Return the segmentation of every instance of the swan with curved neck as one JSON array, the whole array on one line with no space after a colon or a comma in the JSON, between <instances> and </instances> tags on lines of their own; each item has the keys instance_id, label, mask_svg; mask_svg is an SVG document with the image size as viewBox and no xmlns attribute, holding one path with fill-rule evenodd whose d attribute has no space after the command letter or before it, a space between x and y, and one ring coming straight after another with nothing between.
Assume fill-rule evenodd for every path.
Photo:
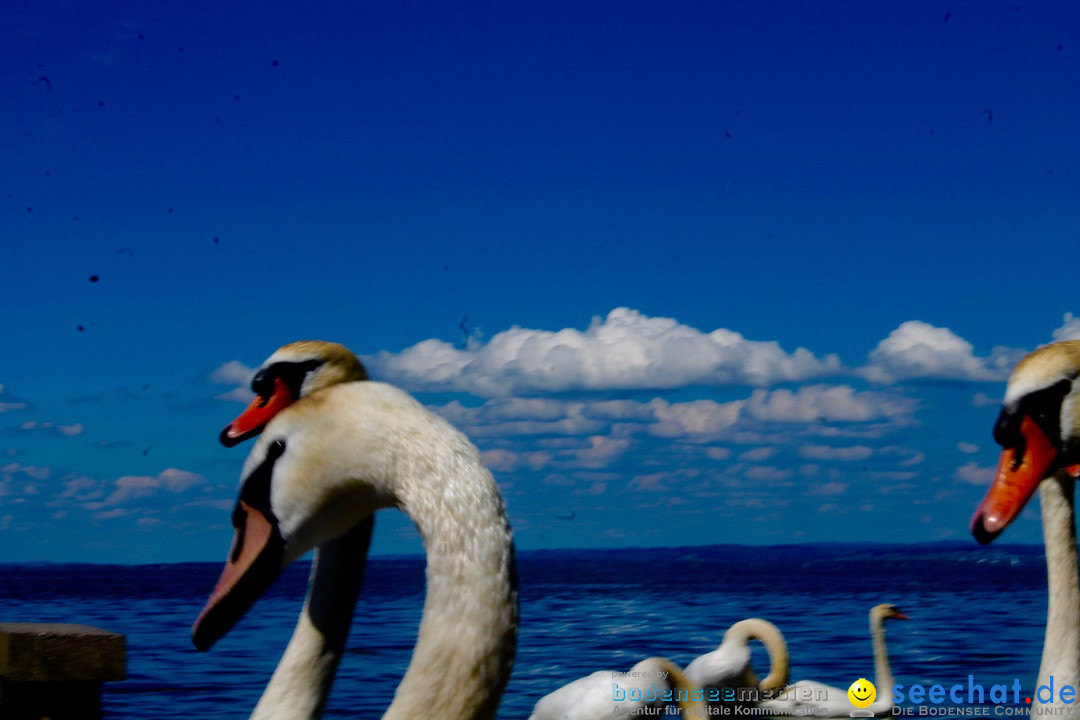
<instances>
[{"instance_id":1,"label":"swan with curved neck","mask_svg":"<svg viewBox=\"0 0 1080 720\"><path fill-rule=\"evenodd\" d=\"M854 708L848 698L847 690L830 686L814 681L799 681L784 689L781 697L759 703L759 707L768 708L770 715L780 716L797 715L811 715L816 718L848 717ZM889 662L885 638L884 624L886 620L905 620L909 617L892 604L885 603L874 606L869 613L874 659L875 673L874 684L878 688L877 699L867 709L877 716L890 715L893 707L891 691L894 681Z\"/></svg>"},{"instance_id":2,"label":"swan with curved neck","mask_svg":"<svg viewBox=\"0 0 1080 720\"><path fill-rule=\"evenodd\" d=\"M753 688L768 695L788 685L789 660L787 647L781 632L774 624L759 618L748 618L731 625L724 635L722 643L716 650L700 656L688 664L684 672L694 685L704 688ZM767 651L770 661L770 672L761 682L750 664L751 654L749 643L755 639L761 641Z\"/></svg>"},{"instance_id":3,"label":"swan with curved neck","mask_svg":"<svg viewBox=\"0 0 1080 720\"><path fill-rule=\"evenodd\" d=\"M1003 406L994 429L995 440L1003 447L994 481L972 517L971 531L980 544L991 543L1016 518L1035 491L1039 490L1048 579L1048 608L1043 650L1036 686L1046 685L1053 676L1055 688L1080 685L1080 577L1078 573L1074 504L1075 479L1080 473L1080 389L1076 380L1080 375L1080 341L1064 341L1041 347L1021 360L1011 374L1006 389ZM1056 694L1050 703L1041 703L1042 697L1034 700L1057 715L1080 715L1075 703L1062 703Z\"/></svg>"},{"instance_id":4,"label":"swan with curved neck","mask_svg":"<svg viewBox=\"0 0 1080 720\"><path fill-rule=\"evenodd\" d=\"M682 716L704 720L707 716L702 700L704 693L673 663L665 658L653 657L637 662L628 673L598 671L567 684L540 699L535 705L529 720L609 720L620 717L665 715L669 708L678 708Z\"/></svg>"},{"instance_id":5,"label":"swan with curved neck","mask_svg":"<svg viewBox=\"0 0 1080 720\"><path fill-rule=\"evenodd\" d=\"M312 589L303 607L290 642L255 711L255 717L266 714L270 708L288 707L294 717L321 717L331 684L344 649L355 606L359 597L366 560L374 525L374 514L362 520L347 533L316 548L309 584ZM322 341L298 341L279 348L254 373L251 384L256 396L247 409L221 431L219 438L223 445L230 447L258 435L273 416L300 398L332 385L367 380L368 376L360 360L343 345ZM314 605L309 600L313 597L322 599ZM314 681L301 680L310 673Z\"/></svg>"},{"instance_id":6,"label":"swan with curved neck","mask_svg":"<svg viewBox=\"0 0 1080 720\"><path fill-rule=\"evenodd\" d=\"M291 642L252 718L319 718L336 668L336 657L321 657L320 646L343 647L367 546L355 541L356 525L380 508L397 507L413 518L427 551L427 595L412 661L384 718L411 718L423 715L456 720L493 718L512 665L517 632L517 591L512 538L502 500L475 447L460 433L399 389L373 382L340 382L293 395L286 378L275 377L266 392L289 391L291 401L273 411L245 464L242 484L233 518L237 531L223 574L192 630L195 647L207 649L229 630L289 563L314 546L320 549L304 610Z\"/></svg>"}]
</instances>

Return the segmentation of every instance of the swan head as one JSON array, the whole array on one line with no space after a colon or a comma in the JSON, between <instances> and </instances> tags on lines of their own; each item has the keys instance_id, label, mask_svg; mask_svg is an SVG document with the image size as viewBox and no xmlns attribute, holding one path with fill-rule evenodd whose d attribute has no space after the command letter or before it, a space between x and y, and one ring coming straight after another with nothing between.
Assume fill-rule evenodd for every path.
<instances>
[{"instance_id":1,"label":"swan head","mask_svg":"<svg viewBox=\"0 0 1080 720\"><path fill-rule=\"evenodd\" d=\"M224 568L208 602L193 625L193 642L198 649L207 650L234 626L288 565L309 550L343 534L376 511L393 503L394 441L416 427L407 416L423 406L387 385L365 382L339 386L333 393L314 393L285 408L273 418L255 444L244 465L241 485L231 519L236 532Z\"/></svg>"},{"instance_id":2,"label":"swan head","mask_svg":"<svg viewBox=\"0 0 1080 720\"><path fill-rule=\"evenodd\" d=\"M357 357L343 345L322 341L298 341L279 348L262 364L253 377L251 386L256 395L249 407L221 431L219 438L223 445L230 447L258 434L275 415L298 399L330 386L346 382L368 380L367 372Z\"/></svg>"},{"instance_id":3,"label":"swan head","mask_svg":"<svg viewBox=\"0 0 1080 720\"><path fill-rule=\"evenodd\" d=\"M887 603L882 603L873 607L870 612L872 622L875 620L906 620L910 619L908 615L902 611L895 605Z\"/></svg>"},{"instance_id":4,"label":"swan head","mask_svg":"<svg viewBox=\"0 0 1080 720\"><path fill-rule=\"evenodd\" d=\"M1017 517L1042 480L1063 469L1075 477L1080 474L1080 398L1080 341L1062 341L1039 348L1020 361L1009 378L1001 411L994 428L994 440L1003 447L994 480L971 519L971 532L980 544L990 543Z\"/></svg>"}]
</instances>

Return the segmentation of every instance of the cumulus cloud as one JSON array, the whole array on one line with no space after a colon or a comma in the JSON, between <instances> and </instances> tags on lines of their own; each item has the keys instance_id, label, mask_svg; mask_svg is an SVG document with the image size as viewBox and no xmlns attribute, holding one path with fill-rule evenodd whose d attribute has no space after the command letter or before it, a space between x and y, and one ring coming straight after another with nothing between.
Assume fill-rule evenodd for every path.
<instances>
[{"instance_id":1,"label":"cumulus cloud","mask_svg":"<svg viewBox=\"0 0 1080 720\"><path fill-rule=\"evenodd\" d=\"M760 389L753 392L746 405L747 413L761 421L806 423L816 421L865 422L882 419L888 419L910 414L914 411L915 403L912 399L873 391L858 391L847 385L828 386L824 385L806 385L794 391L785 388L769 391Z\"/></svg>"},{"instance_id":2,"label":"cumulus cloud","mask_svg":"<svg viewBox=\"0 0 1080 720\"><path fill-rule=\"evenodd\" d=\"M731 458L732 452L729 448L723 447L709 447L704 450L707 458L714 460L725 460Z\"/></svg>"},{"instance_id":3,"label":"cumulus cloud","mask_svg":"<svg viewBox=\"0 0 1080 720\"><path fill-rule=\"evenodd\" d=\"M25 496L36 495L38 492L39 482L48 478L51 472L48 468L33 466L22 465L18 463L8 463L0 467L0 498L7 497L20 497L19 502L25 501Z\"/></svg>"},{"instance_id":4,"label":"cumulus cloud","mask_svg":"<svg viewBox=\"0 0 1080 720\"><path fill-rule=\"evenodd\" d=\"M908 380L933 378L969 381L1002 381L1025 351L996 346L988 357L976 357L972 344L947 328L934 326L925 322L913 320L903 323L870 352L868 365L858 370L858 374L873 382L892 383Z\"/></svg>"},{"instance_id":5,"label":"cumulus cloud","mask_svg":"<svg viewBox=\"0 0 1080 720\"><path fill-rule=\"evenodd\" d=\"M238 361L233 360L224 363L210 373L210 380L217 384L237 386L232 389L216 396L217 399L245 403L250 402L254 396L250 388L250 383L256 371Z\"/></svg>"},{"instance_id":6,"label":"cumulus cloud","mask_svg":"<svg viewBox=\"0 0 1080 720\"><path fill-rule=\"evenodd\" d=\"M163 490L176 494L183 492L197 486L208 486L207 480L199 474L170 467L155 476L122 476L115 481L113 491L102 501L85 503L85 507L90 510L100 510L130 503L134 501L154 495ZM71 492L73 487L70 483L66 492Z\"/></svg>"},{"instance_id":7,"label":"cumulus cloud","mask_svg":"<svg viewBox=\"0 0 1080 720\"><path fill-rule=\"evenodd\" d=\"M11 462L4 465L0 466L0 478L10 478L17 475L21 475L38 480L45 480L51 475L51 470L46 467L22 465L22 464Z\"/></svg>"},{"instance_id":8,"label":"cumulus cloud","mask_svg":"<svg viewBox=\"0 0 1080 720\"><path fill-rule=\"evenodd\" d=\"M486 466L494 472L513 472L522 467L527 467L532 470L539 470L550 464L554 455L548 451L519 452L506 449L497 448L482 452L482 458Z\"/></svg>"},{"instance_id":9,"label":"cumulus cloud","mask_svg":"<svg viewBox=\"0 0 1080 720\"><path fill-rule=\"evenodd\" d=\"M20 402L0 399L0 414L11 411L25 409L28 405L24 402ZM4 386L0 383L0 396L2 396Z\"/></svg>"},{"instance_id":10,"label":"cumulus cloud","mask_svg":"<svg viewBox=\"0 0 1080 720\"><path fill-rule=\"evenodd\" d=\"M655 473L635 476L628 484L628 489L635 492L667 493L672 491L669 482L672 478L668 472L659 472Z\"/></svg>"},{"instance_id":11,"label":"cumulus cloud","mask_svg":"<svg viewBox=\"0 0 1080 720\"><path fill-rule=\"evenodd\" d=\"M957 449L961 452L967 454L972 454L977 453L980 449L978 445L972 443L964 442L957 442Z\"/></svg>"},{"instance_id":12,"label":"cumulus cloud","mask_svg":"<svg viewBox=\"0 0 1080 720\"><path fill-rule=\"evenodd\" d=\"M1074 317L1071 312L1064 314L1063 325L1052 332L1053 341L1072 340L1080 339L1080 318Z\"/></svg>"},{"instance_id":13,"label":"cumulus cloud","mask_svg":"<svg viewBox=\"0 0 1080 720\"><path fill-rule=\"evenodd\" d=\"M696 385L739 385L766 386L780 382L797 381L839 373L844 368L835 354L820 358L802 347L788 354L776 342L747 340L737 332L721 328L707 333L667 318L653 318L628 308L615 308L604 318L595 318L585 331L570 329L551 331L515 327L494 336L487 343L471 342L464 350L432 338L395 354L383 352L367 360L376 374L414 390L466 392L485 397L552 392L674 388Z\"/></svg>"},{"instance_id":14,"label":"cumulus cloud","mask_svg":"<svg viewBox=\"0 0 1080 720\"><path fill-rule=\"evenodd\" d=\"M521 435L585 435L602 433L605 429L605 423L586 416L586 403L554 400L542 400L537 403L525 402L513 398L493 400L478 407L470 407L456 401L432 409L473 437L503 437Z\"/></svg>"},{"instance_id":15,"label":"cumulus cloud","mask_svg":"<svg viewBox=\"0 0 1080 720\"><path fill-rule=\"evenodd\" d=\"M815 460L828 460L851 461L867 459L873 455L872 448L865 446L838 447L821 445L805 445L800 448L799 453L803 458Z\"/></svg>"},{"instance_id":16,"label":"cumulus cloud","mask_svg":"<svg viewBox=\"0 0 1080 720\"><path fill-rule=\"evenodd\" d=\"M588 446L572 452L575 461L580 467L595 468L605 467L620 457L629 447L632 441L628 438L618 438L603 436L590 436L587 440Z\"/></svg>"},{"instance_id":17,"label":"cumulus cloud","mask_svg":"<svg viewBox=\"0 0 1080 720\"><path fill-rule=\"evenodd\" d=\"M85 431L85 425L78 423L64 425L46 421L27 420L18 426L19 430L25 432L37 432L59 436L72 437L80 435Z\"/></svg>"},{"instance_id":18,"label":"cumulus cloud","mask_svg":"<svg viewBox=\"0 0 1080 720\"><path fill-rule=\"evenodd\" d=\"M808 495L829 496L837 496L846 493L848 486L846 483L838 482L826 482L820 484L814 485L809 488L807 492Z\"/></svg>"},{"instance_id":19,"label":"cumulus cloud","mask_svg":"<svg viewBox=\"0 0 1080 720\"><path fill-rule=\"evenodd\" d=\"M993 479L995 471L995 467L984 467L979 465L975 462L968 462L961 466L955 471L954 478L960 483L979 486L988 486Z\"/></svg>"},{"instance_id":20,"label":"cumulus cloud","mask_svg":"<svg viewBox=\"0 0 1080 720\"><path fill-rule=\"evenodd\" d=\"M211 372L210 379L214 382L219 384L236 385L249 385L254 374L255 370L238 361L233 360L223 364Z\"/></svg>"},{"instance_id":21,"label":"cumulus cloud","mask_svg":"<svg viewBox=\"0 0 1080 720\"><path fill-rule=\"evenodd\" d=\"M669 438L681 438L687 440L705 441L716 438L735 424L744 403L740 401L721 403L710 400L702 400L677 403L672 403L658 398L648 403L655 419L648 427L648 432L655 436Z\"/></svg>"}]
</instances>

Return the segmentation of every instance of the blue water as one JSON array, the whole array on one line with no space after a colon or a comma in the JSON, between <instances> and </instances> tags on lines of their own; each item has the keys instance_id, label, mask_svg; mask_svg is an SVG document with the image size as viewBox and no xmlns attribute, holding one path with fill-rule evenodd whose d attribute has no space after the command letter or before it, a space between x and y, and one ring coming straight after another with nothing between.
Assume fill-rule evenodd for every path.
<instances>
[{"instance_id":1,"label":"blue water","mask_svg":"<svg viewBox=\"0 0 1080 720\"><path fill-rule=\"evenodd\" d=\"M969 673L986 686L1020 679L1026 694L1032 691L1041 651L1046 599L1045 570L1041 547L1009 546L980 547L965 544L889 546L885 545L721 546L687 548L520 552L521 628L515 669L499 712L501 718L526 718L536 700L560 685L598 669L624 670L648 655L665 655L681 665L716 647L726 626L744 617L761 616L779 625L790 645L792 680L807 678L845 687L859 677L874 677L866 612L877 602L895 602L912 620L887 624L891 664L898 684L966 683ZM192 649L188 630L217 578L218 563L140 566L74 565L0 565L0 621L68 622L92 625L127 635L128 680L105 685L104 704L107 717L199 718L206 720L248 717L291 634L305 591L308 563L293 565L235 629L206 654ZM371 558L360 604L325 717L378 717L388 704L410 658L423 600L423 557ZM767 673L763 651L755 651L755 666Z\"/></svg>"}]
</instances>

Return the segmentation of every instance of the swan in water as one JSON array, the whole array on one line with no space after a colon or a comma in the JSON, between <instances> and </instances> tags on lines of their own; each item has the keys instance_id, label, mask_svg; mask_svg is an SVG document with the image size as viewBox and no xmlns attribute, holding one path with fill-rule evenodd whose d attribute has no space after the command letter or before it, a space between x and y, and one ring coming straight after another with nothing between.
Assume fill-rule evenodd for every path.
<instances>
[{"instance_id":1,"label":"swan in water","mask_svg":"<svg viewBox=\"0 0 1080 720\"><path fill-rule=\"evenodd\" d=\"M684 716L704 720L703 691L693 685L678 667L665 658L652 657L635 664L629 672L598 671L567 684L540 699L535 705L529 720L603 720L631 716L661 716L669 706L678 707Z\"/></svg>"},{"instance_id":2,"label":"swan in water","mask_svg":"<svg viewBox=\"0 0 1080 720\"><path fill-rule=\"evenodd\" d=\"M818 718L841 717L847 718L854 708L847 695L848 690L830 686L814 681L804 681L794 683L783 690L782 696L758 703L758 708L769 708L769 714L777 716L804 715ZM874 657L875 673L874 684L877 689L877 698L867 709L876 716L890 715L893 707L891 690L894 684L892 673L889 664L885 638L884 624L885 620L907 620L908 616L892 604L884 603L873 607L869 614Z\"/></svg>"},{"instance_id":3,"label":"swan in water","mask_svg":"<svg viewBox=\"0 0 1080 720\"><path fill-rule=\"evenodd\" d=\"M267 372L244 425L229 424L222 436L241 440L261 427L263 431L245 463L233 523L237 530L223 573L193 628L194 645L204 651L225 635L285 567L313 546L319 549L304 609L293 636L252 716L258 720L320 718L355 604L367 548L360 523L380 508L397 507L411 517L423 538L427 555L427 595L412 660L384 718L436 717L457 720L493 718L512 666L517 634L517 594L512 537L501 497L476 448L459 432L402 391L382 383L338 381L312 390L304 384L315 375Z\"/></svg>"},{"instance_id":4,"label":"swan in water","mask_svg":"<svg viewBox=\"0 0 1080 720\"><path fill-rule=\"evenodd\" d=\"M1048 685L1053 677L1054 697L1038 692L1032 698L1050 715L1080 715L1075 703L1062 703L1059 692L1064 685L1080 686L1080 592L1074 511L1075 479L1080 473L1080 393L1074 381L1080 376L1080 341L1064 341L1041 347L1020 361L1009 377L1002 408L993 433L996 441L1003 447L994 481L973 515L970 527L975 538L984 545L994 540L1018 515L1038 487L1040 499L1048 581L1048 607L1043 650L1036 687Z\"/></svg>"},{"instance_id":5,"label":"swan in water","mask_svg":"<svg viewBox=\"0 0 1080 720\"><path fill-rule=\"evenodd\" d=\"M759 618L748 618L735 623L724 634L722 644L715 650L693 660L685 669L686 676L694 685L708 690L729 688L736 689L752 688L769 697L775 692L786 686L788 681L788 652L782 633L774 624ZM749 643L753 639L761 640L770 658L770 672L761 682L750 664L751 652Z\"/></svg>"}]
</instances>

